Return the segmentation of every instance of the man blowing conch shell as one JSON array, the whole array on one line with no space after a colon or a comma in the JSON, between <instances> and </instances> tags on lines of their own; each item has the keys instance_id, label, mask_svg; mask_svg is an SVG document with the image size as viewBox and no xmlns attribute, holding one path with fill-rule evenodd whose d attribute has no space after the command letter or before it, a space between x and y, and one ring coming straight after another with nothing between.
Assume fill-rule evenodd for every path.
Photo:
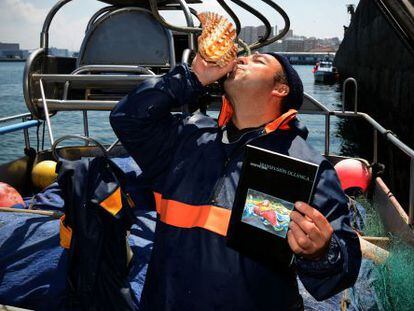
<instances>
[{"instance_id":1,"label":"man blowing conch shell","mask_svg":"<svg viewBox=\"0 0 414 311\"><path fill-rule=\"evenodd\" d=\"M342 191L336 174L330 163L306 143L307 129L295 118L303 100L303 85L297 73L283 56L272 54L256 54L231 60L221 67L196 55L191 68L184 64L177 66L164 76L145 81L117 104L110 116L111 125L125 148L139 165L154 194L158 216L154 245L141 301L141 310L303 310L303 305L296 279L297 274L309 292L318 300L325 299L350 286L356 281L360 265L361 256L358 238L351 228L346 197ZM276 269L261 264L226 246L226 232L243 159L246 143L315 163L320 166L311 203L296 202L287 238L291 248L296 255L293 266ZM199 97L205 93L205 87L226 75L224 85L225 97L218 121L197 111ZM188 105L193 114L172 114L170 110Z\"/></svg>"}]
</instances>

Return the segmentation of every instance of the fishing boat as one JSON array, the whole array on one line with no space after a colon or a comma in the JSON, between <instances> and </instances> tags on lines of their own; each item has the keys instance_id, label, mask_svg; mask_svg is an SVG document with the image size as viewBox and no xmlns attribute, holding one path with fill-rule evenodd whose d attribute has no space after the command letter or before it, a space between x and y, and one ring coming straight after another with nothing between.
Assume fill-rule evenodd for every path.
<instances>
[{"instance_id":1,"label":"fishing boat","mask_svg":"<svg viewBox=\"0 0 414 311\"><path fill-rule=\"evenodd\" d=\"M313 71L314 77L315 82L320 83L333 83L337 81L338 81L339 75L337 71L336 67L333 66L333 62L329 61L319 61L321 62L317 62L312 71Z\"/></svg>"},{"instance_id":2,"label":"fishing boat","mask_svg":"<svg viewBox=\"0 0 414 311\"><path fill-rule=\"evenodd\" d=\"M170 70L178 63L189 63L190 57L197 49L197 36L202 30L195 23L197 12L190 4L202 4L201 0L174 1L164 0L101 0L109 5L97 11L90 19L77 57L52 56L49 52L49 28L55 16L70 0L60 0L51 9L45 19L40 38L40 47L31 53L26 62L23 78L23 91L28 113L1 118L0 134L6 139L8 133L23 132L25 156L0 165L0 181L12 185L23 197L32 197L38 192L30 177L35 166L43 161L60 159L75 160L86 157L96 157L104 154L110 157L124 156L126 152L118 140L109 145L100 145L89 133L88 111L110 111L120 99L138 84L146 79L160 76ZM372 146L372 158L364 160L372 167L378 166L378 145L380 137L408 156L411 162L410 196L408 206L402 206L381 177L374 172L367 196L376 208L387 230L414 247L414 234L412 227L414 220L414 151L401 141L389 130L382 126L367 114L358 111L357 95L353 100L353 110L345 108L347 84L353 84L357 94L357 80L350 78L344 82L342 110L331 109L306 93L300 114L318 115L324 118L325 126L323 155L335 164L347 158L331 154L331 122L333 118L359 119L369 125L373 133ZM232 0L233 3L250 12L263 21L266 31L257 43L247 44L239 40L240 52L246 54L277 41L289 31L290 21L283 9L271 0L263 0L272 10L281 15L285 23L282 31L272 38L270 22L247 2ZM70 136L56 137L53 127L64 126L54 122L54 116L69 111L79 111L83 113L83 131L82 142L76 145L60 146L63 141L79 137ZM36 217L36 222L55 222L55 230L59 225L59 220L54 219L56 212L31 210L25 211L2 209L0 219L13 215L14 219ZM213 115L218 112L222 90L218 84L211 86L208 97L205 101L205 113ZM185 15L187 26L176 26L166 21L159 13L174 10ZM34 148L28 132L28 128L45 126L52 148L44 148L45 135L38 137ZM242 24L237 15L223 0L217 1L233 20L239 34ZM154 215L145 214L141 225L153 233L155 225ZM332 65L322 61L317 72L333 74ZM30 304L18 303L20 307L35 308ZM13 246L13 235L6 239ZM23 243L20 236L16 243ZM6 300L0 303L12 304ZM0 235L7 234L1 229ZM57 237L60 232L53 232Z\"/></svg>"}]
</instances>

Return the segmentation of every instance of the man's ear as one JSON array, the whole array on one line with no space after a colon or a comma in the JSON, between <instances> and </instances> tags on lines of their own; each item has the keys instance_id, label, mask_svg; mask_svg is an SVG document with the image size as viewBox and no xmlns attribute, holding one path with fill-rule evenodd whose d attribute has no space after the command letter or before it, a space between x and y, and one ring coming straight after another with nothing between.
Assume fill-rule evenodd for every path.
<instances>
[{"instance_id":1,"label":"man's ear","mask_svg":"<svg viewBox=\"0 0 414 311\"><path fill-rule=\"evenodd\" d=\"M272 95L283 98L287 96L289 93L290 89L288 85L280 83L278 83L275 87L272 92Z\"/></svg>"}]
</instances>

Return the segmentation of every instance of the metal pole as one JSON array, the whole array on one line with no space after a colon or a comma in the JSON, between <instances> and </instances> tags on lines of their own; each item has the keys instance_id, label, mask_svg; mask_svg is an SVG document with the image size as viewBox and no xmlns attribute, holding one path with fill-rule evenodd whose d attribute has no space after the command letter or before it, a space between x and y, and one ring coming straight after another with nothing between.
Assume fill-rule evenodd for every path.
<instances>
[{"instance_id":1,"label":"metal pole","mask_svg":"<svg viewBox=\"0 0 414 311\"><path fill-rule=\"evenodd\" d=\"M262 42L256 42L249 46L251 50L255 50L267 45L269 45L274 42L275 42L280 39L283 38L288 31L290 27L290 21L288 16L284 10L279 6L277 4L270 0L261 0L264 2L275 10L276 10L279 15L283 18L285 25L281 32L270 39L268 39ZM248 11L254 14L251 10Z\"/></svg>"},{"instance_id":2,"label":"metal pole","mask_svg":"<svg viewBox=\"0 0 414 311\"><path fill-rule=\"evenodd\" d=\"M108 11L116 9L116 7L114 6L106 6L108 7L104 7L97 11L90 19L88 23L86 28L85 33L87 33L98 18L99 17L100 17L105 13Z\"/></svg>"},{"instance_id":3,"label":"metal pole","mask_svg":"<svg viewBox=\"0 0 414 311\"><path fill-rule=\"evenodd\" d=\"M30 149L30 144L29 133L27 128L26 127L23 131L24 133L25 147L26 149ZM27 117L23 117L22 120L22 122L26 122L27 121Z\"/></svg>"},{"instance_id":4,"label":"metal pole","mask_svg":"<svg viewBox=\"0 0 414 311\"><path fill-rule=\"evenodd\" d=\"M342 111L344 114L345 110L346 92L346 86L349 82L353 82L355 88L354 101L354 113L357 113L358 101L358 96L357 98L358 92L358 87L356 79L355 79L351 77L345 80L343 84L342 105Z\"/></svg>"},{"instance_id":5,"label":"metal pole","mask_svg":"<svg viewBox=\"0 0 414 311\"><path fill-rule=\"evenodd\" d=\"M377 163L378 159L378 131L375 129L374 128L373 135L373 163Z\"/></svg>"},{"instance_id":6,"label":"metal pole","mask_svg":"<svg viewBox=\"0 0 414 311\"><path fill-rule=\"evenodd\" d=\"M409 198L409 224L412 225L413 225L414 221L414 158L411 158L410 165L410 179Z\"/></svg>"},{"instance_id":7,"label":"metal pole","mask_svg":"<svg viewBox=\"0 0 414 311\"><path fill-rule=\"evenodd\" d=\"M189 64L189 59L191 54L191 50L189 49L185 49L183 52L181 62L183 64Z\"/></svg>"},{"instance_id":8,"label":"metal pole","mask_svg":"<svg viewBox=\"0 0 414 311\"><path fill-rule=\"evenodd\" d=\"M238 17L230 7L226 4L224 0L217 0L217 1L229 15L233 20L234 22L235 23L237 36L238 36L241 30L241 25L240 21Z\"/></svg>"},{"instance_id":9,"label":"metal pole","mask_svg":"<svg viewBox=\"0 0 414 311\"><path fill-rule=\"evenodd\" d=\"M47 54L48 47L49 43L49 29L51 22L53 19L55 15L60 9L62 7L67 3L73 0L61 0L55 4L49 12L45 19L42 29L40 40L40 47L45 49Z\"/></svg>"},{"instance_id":10,"label":"metal pole","mask_svg":"<svg viewBox=\"0 0 414 311\"><path fill-rule=\"evenodd\" d=\"M175 26L167 22L160 14L158 8L157 0L149 0L150 8L153 15L161 25L171 30L184 33L197 33L197 34L201 33L202 29L201 28L191 27L181 27ZM186 8L182 6L182 2L179 3L184 11L185 9Z\"/></svg>"},{"instance_id":11,"label":"metal pole","mask_svg":"<svg viewBox=\"0 0 414 311\"><path fill-rule=\"evenodd\" d=\"M342 113L345 113L345 108L346 92L346 86L347 80L345 80L343 84L342 97Z\"/></svg>"},{"instance_id":12,"label":"metal pole","mask_svg":"<svg viewBox=\"0 0 414 311\"><path fill-rule=\"evenodd\" d=\"M330 152L330 114L328 113L326 114L325 115L325 155L328 156Z\"/></svg>"},{"instance_id":13,"label":"metal pole","mask_svg":"<svg viewBox=\"0 0 414 311\"><path fill-rule=\"evenodd\" d=\"M249 45L249 49L252 50L257 49L265 45L267 45L263 43L267 43L271 40L267 40L269 37L271 33L271 29L272 27L269 21L265 16L245 2L241 0L232 0L230 1L234 3L253 15L257 18L264 24L265 28L265 32L263 36L263 38L259 38L259 40Z\"/></svg>"},{"instance_id":14,"label":"metal pole","mask_svg":"<svg viewBox=\"0 0 414 311\"><path fill-rule=\"evenodd\" d=\"M108 149L105 150L108 152L112 151L112 149L119 143L119 139L115 140L108 148Z\"/></svg>"},{"instance_id":15,"label":"metal pole","mask_svg":"<svg viewBox=\"0 0 414 311\"><path fill-rule=\"evenodd\" d=\"M194 25L190 10L189 9L189 8L184 0L179 0L180 5L184 13L186 21L188 27L190 27L194 28ZM188 36L189 44L189 48L193 51L195 51L195 46L194 33L190 32Z\"/></svg>"},{"instance_id":16,"label":"metal pole","mask_svg":"<svg viewBox=\"0 0 414 311\"><path fill-rule=\"evenodd\" d=\"M354 113L357 113L358 111L358 85L356 80L354 78L353 80L355 85L354 104Z\"/></svg>"},{"instance_id":17,"label":"metal pole","mask_svg":"<svg viewBox=\"0 0 414 311\"><path fill-rule=\"evenodd\" d=\"M0 118L0 123L5 122L11 121L17 119L27 117L32 115L29 113L24 113L22 114L15 115L8 117Z\"/></svg>"},{"instance_id":18,"label":"metal pole","mask_svg":"<svg viewBox=\"0 0 414 311\"><path fill-rule=\"evenodd\" d=\"M86 110L84 111L83 112L83 119L84 131L84 135L87 137L89 137L89 132L88 119L88 115Z\"/></svg>"},{"instance_id":19,"label":"metal pole","mask_svg":"<svg viewBox=\"0 0 414 311\"><path fill-rule=\"evenodd\" d=\"M66 81L64 85L63 98L63 100L67 100L69 88L70 86L70 82L68 81Z\"/></svg>"},{"instance_id":20,"label":"metal pole","mask_svg":"<svg viewBox=\"0 0 414 311\"><path fill-rule=\"evenodd\" d=\"M39 81L42 99L43 105L46 121L48 128L49 137L51 144L52 146L54 142L54 139L51 124L47 103L44 90L42 78Z\"/></svg>"}]
</instances>

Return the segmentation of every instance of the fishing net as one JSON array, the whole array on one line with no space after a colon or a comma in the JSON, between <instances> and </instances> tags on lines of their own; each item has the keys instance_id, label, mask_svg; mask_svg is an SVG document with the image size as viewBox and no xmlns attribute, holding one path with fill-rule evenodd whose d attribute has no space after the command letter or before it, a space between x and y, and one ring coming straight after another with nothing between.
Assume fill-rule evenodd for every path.
<instances>
[{"instance_id":1,"label":"fishing net","mask_svg":"<svg viewBox=\"0 0 414 311\"><path fill-rule=\"evenodd\" d=\"M364 197L362 196L357 198L357 202L361 204L365 210L364 220L362 228L364 235L378 237L387 236L386 231L382 223L380 216L373 205Z\"/></svg>"},{"instance_id":2,"label":"fishing net","mask_svg":"<svg viewBox=\"0 0 414 311\"><path fill-rule=\"evenodd\" d=\"M411 247L394 238L390 251L390 255L387 261L383 264L375 267L376 279L374 286L378 296L381 300L382 305L385 310L413 310L413 305L412 294L414 287L414 252Z\"/></svg>"},{"instance_id":3,"label":"fishing net","mask_svg":"<svg viewBox=\"0 0 414 311\"><path fill-rule=\"evenodd\" d=\"M390 255L384 264L377 265L372 265L372 275L371 282L376 294L377 304L377 309L382 310L414 310L414 305L412 295L414 288L414 249L401 241L396 237L386 233L376 209L365 198L358 198L358 202L364 207L366 212L363 231L366 236L388 236L391 240L391 244L389 249ZM363 304L359 310L368 310Z\"/></svg>"}]
</instances>

